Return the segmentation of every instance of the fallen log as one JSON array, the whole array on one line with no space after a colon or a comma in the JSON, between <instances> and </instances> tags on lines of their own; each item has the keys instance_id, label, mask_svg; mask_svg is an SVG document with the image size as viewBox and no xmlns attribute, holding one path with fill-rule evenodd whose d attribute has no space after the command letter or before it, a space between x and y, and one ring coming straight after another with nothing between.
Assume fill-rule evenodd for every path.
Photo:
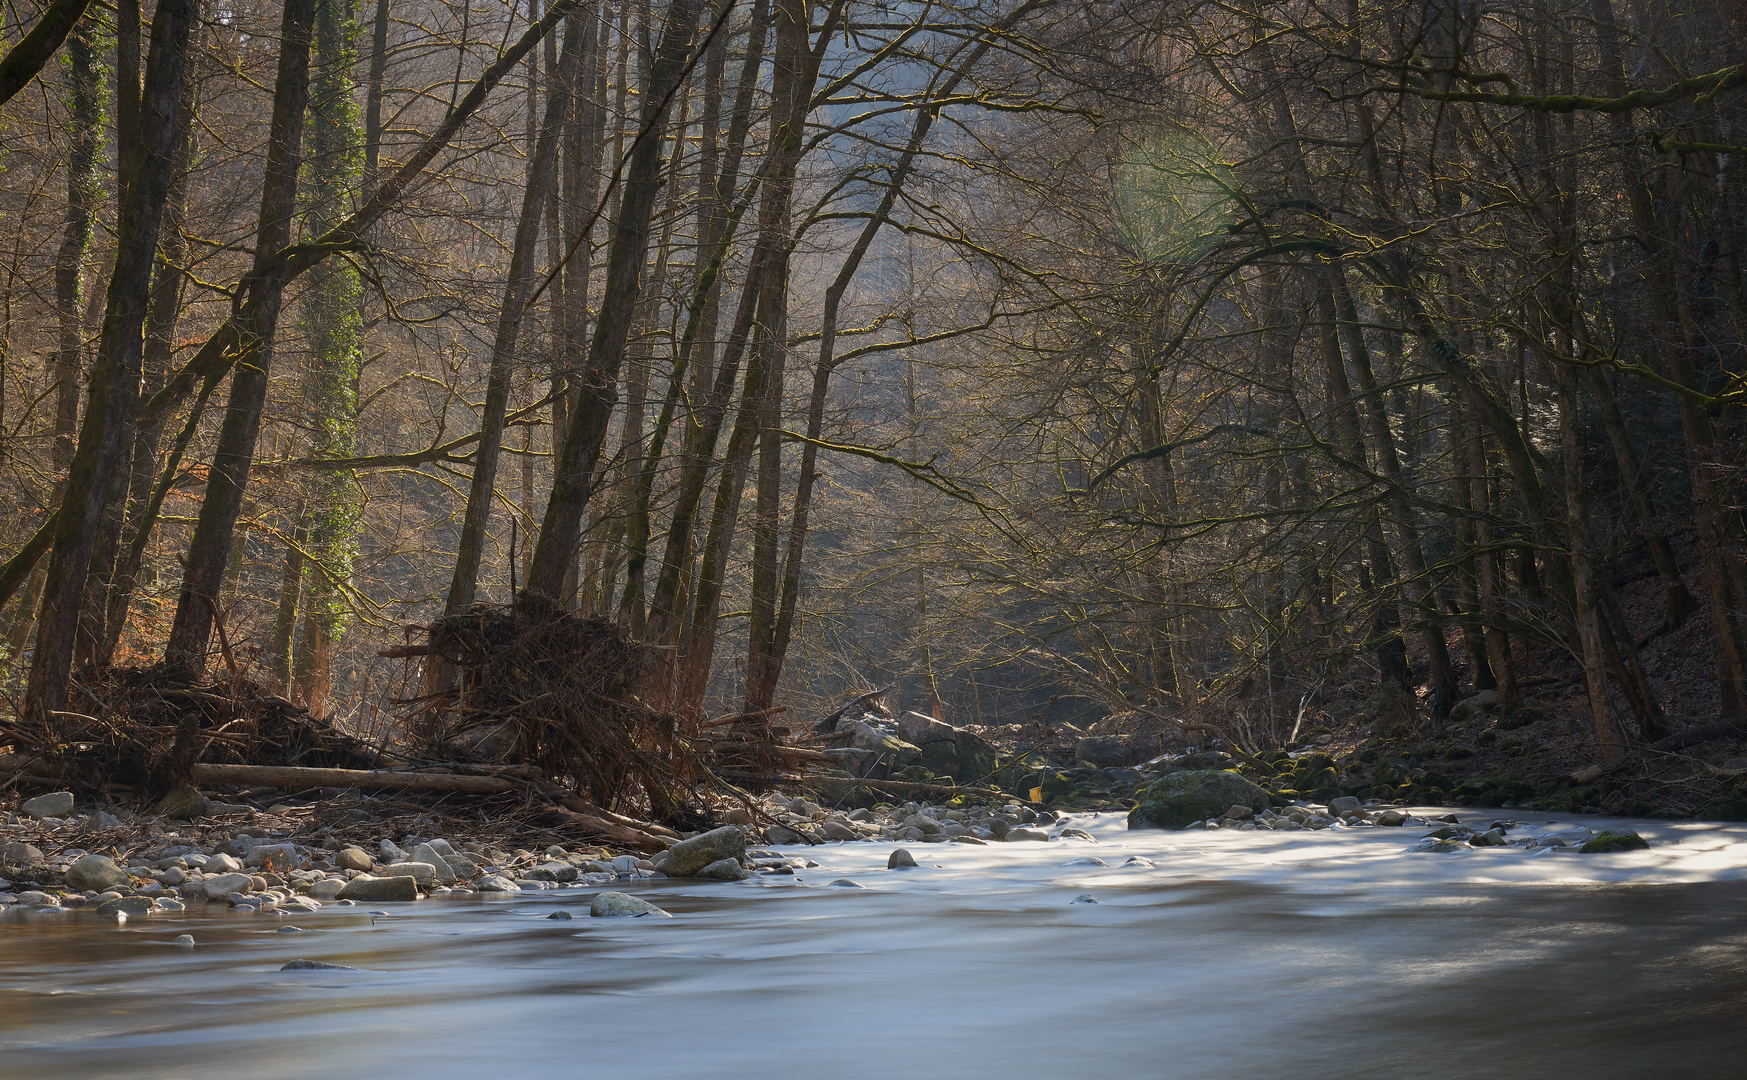
<instances>
[{"instance_id":1,"label":"fallen log","mask_svg":"<svg viewBox=\"0 0 1747 1080\"><path fill-rule=\"evenodd\" d=\"M720 770L717 775L736 780L795 783L802 786L829 787L849 789L857 787L876 787L896 791L926 794L969 795L1007 800L1017 798L1011 794L994 789L965 785L946 785L904 781L810 775L794 779L760 776Z\"/></svg>"},{"instance_id":2,"label":"fallen log","mask_svg":"<svg viewBox=\"0 0 1747 1080\"><path fill-rule=\"evenodd\" d=\"M261 785L285 788L331 787L463 792L479 794L496 794L527 790L527 784L500 777L441 773L378 771L299 767L213 764L198 763L193 766L192 778L196 784L230 785Z\"/></svg>"},{"instance_id":3,"label":"fallen log","mask_svg":"<svg viewBox=\"0 0 1747 1080\"><path fill-rule=\"evenodd\" d=\"M576 795L565 793L556 799L560 805L553 808L552 812L562 823L582 826L590 831L636 847L640 850L653 853L663 851L672 844L671 840L655 835L640 828L620 823L601 816L601 810Z\"/></svg>"},{"instance_id":4,"label":"fallen log","mask_svg":"<svg viewBox=\"0 0 1747 1080\"><path fill-rule=\"evenodd\" d=\"M1706 742L1739 734L1747 729L1747 716L1738 714L1687 729L1616 758L1607 760L1570 773L1567 778L1573 784L1588 784L1602 777L1624 769L1638 761L1645 753L1673 752Z\"/></svg>"}]
</instances>

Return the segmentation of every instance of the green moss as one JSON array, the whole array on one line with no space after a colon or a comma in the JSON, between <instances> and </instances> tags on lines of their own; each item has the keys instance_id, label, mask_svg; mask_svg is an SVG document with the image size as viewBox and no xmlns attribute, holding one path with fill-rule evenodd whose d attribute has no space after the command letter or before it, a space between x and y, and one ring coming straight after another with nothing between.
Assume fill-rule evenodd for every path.
<instances>
[{"instance_id":1,"label":"green moss","mask_svg":"<svg viewBox=\"0 0 1747 1080\"><path fill-rule=\"evenodd\" d=\"M1648 843L1635 832L1627 830L1607 830L1597 834L1578 848L1579 852L1584 854L1605 853L1648 849Z\"/></svg>"}]
</instances>

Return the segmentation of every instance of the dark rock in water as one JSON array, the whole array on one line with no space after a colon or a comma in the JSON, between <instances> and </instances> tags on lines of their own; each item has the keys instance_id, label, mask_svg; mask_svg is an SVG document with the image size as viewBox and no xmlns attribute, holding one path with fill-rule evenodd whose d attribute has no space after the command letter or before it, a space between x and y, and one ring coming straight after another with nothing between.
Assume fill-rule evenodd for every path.
<instances>
[{"instance_id":1,"label":"dark rock in water","mask_svg":"<svg viewBox=\"0 0 1747 1080\"><path fill-rule=\"evenodd\" d=\"M573 920L573 915L569 911L563 910L557 910L545 917L549 920Z\"/></svg>"},{"instance_id":2,"label":"dark rock in water","mask_svg":"<svg viewBox=\"0 0 1747 1080\"><path fill-rule=\"evenodd\" d=\"M154 903L148 896L127 896L106 901L98 905L95 910L97 914L105 916L121 914L126 915L142 915L151 911Z\"/></svg>"},{"instance_id":3,"label":"dark rock in water","mask_svg":"<svg viewBox=\"0 0 1747 1080\"><path fill-rule=\"evenodd\" d=\"M866 888L859 883L849 879L836 879L827 884L832 887L836 887L860 889Z\"/></svg>"},{"instance_id":4,"label":"dark rock in water","mask_svg":"<svg viewBox=\"0 0 1747 1080\"><path fill-rule=\"evenodd\" d=\"M1466 840L1475 835L1475 830L1464 826L1445 826L1426 834L1427 838L1439 840Z\"/></svg>"},{"instance_id":5,"label":"dark rock in water","mask_svg":"<svg viewBox=\"0 0 1747 1080\"><path fill-rule=\"evenodd\" d=\"M1628 830L1605 830L1586 841L1578 849L1581 854L1608 853L1649 849L1649 844L1636 832Z\"/></svg>"},{"instance_id":6,"label":"dark rock in water","mask_svg":"<svg viewBox=\"0 0 1747 1080\"><path fill-rule=\"evenodd\" d=\"M1080 894L1073 899L1072 904L1098 904L1099 902L1097 898L1089 894Z\"/></svg>"},{"instance_id":7,"label":"dark rock in water","mask_svg":"<svg viewBox=\"0 0 1747 1080\"><path fill-rule=\"evenodd\" d=\"M1236 773L1216 770L1195 770L1168 774L1138 793L1139 802L1129 814L1129 829L1159 828L1181 829L1194 822L1225 815L1231 806L1246 806L1255 811L1266 809L1270 804L1268 792Z\"/></svg>"},{"instance_id":8,"label":"dark rock in water","mask_svg":"<svg viewBox=\"0 0 1747 1080\"><path fill-rule=\"evenodd\" d=\"M278 970L285 971L324 970L341 971L357 971L362 969L353 967L301 959L296 959L285 964Z\"/></svg>"},{"instance_id":9,"label":"dark rock in water","mask_svg":"<svg viewBox=\"0 0 1747 1080\"><path fill-rule=\"evenodd\" d=\"M888 859L887 869L913 868L918 865L910 852L902 848L893 850Z\"/></svg>"}]
</instances>

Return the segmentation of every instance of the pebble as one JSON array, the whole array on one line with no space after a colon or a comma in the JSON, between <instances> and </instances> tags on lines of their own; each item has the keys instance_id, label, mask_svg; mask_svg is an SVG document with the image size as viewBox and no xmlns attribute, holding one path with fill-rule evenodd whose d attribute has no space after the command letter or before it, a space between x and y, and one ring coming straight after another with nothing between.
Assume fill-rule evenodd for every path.
<instances>
[{"instance_id":1,"label":"pebble","mask_svg":"<svg viewBox=\"0 0 1747 1080\"><path fill-rule=\"evenodd\" d=\"M887 869L893 869L914 868L918 865L913 855L907 849L899 848L892 851L888 858Z\"/></svg>"},{"instance_id":2,"label":"pebble","mask_svg":"<svg viewBox=\"0 0 1747 1080\"><path fill-rule=\"evenodd\" d=\"M573 920L573 914L566 910L557 910L545 917L550 920Z\"/></svg>"},{"instance_id":3,"label":"pebble","mask_svg":"<svg viewBox=\"0 0 1747 1080\"><path fill-rule=\"evenodd\" d=\"M173 940L173 944L185 947L193 947L196 943L194 937L190 934L180 934Z\"/></svg>"},{"instance_id":4,"label":"pebble","mask_svg":"<svg viewBox=\"0 0 1747 1080\"><path fill-rule=\"evenodd\" d=\"M1075 904L1098 904L1099 902L1097 898L1089 894L1080 894L1074 898L1071 902Z\"/></svg>"},{"instance_id":5,"label":"pebble","mask_svg":"<svg viewBox=\"0 0 1747 1080\"><path fill-rule=\"evenodd\" d=\"M860 889L864 889L866 887L851 879L841 878L832 881L827 884L831 887L836 887Z\"/></svg>"},{"instance_id":6,"label":"pebble","mask_svg":"<svg viewBox=\"0 0 1747 1080\"><path fill-rule=\"evenodd\" d=\"M303 959L297 959L286 963L278 970L282 971L299 971L312 970L335 971L357 971L361 969L344 965L334 964Z\"/></svg>"}]
</instances>

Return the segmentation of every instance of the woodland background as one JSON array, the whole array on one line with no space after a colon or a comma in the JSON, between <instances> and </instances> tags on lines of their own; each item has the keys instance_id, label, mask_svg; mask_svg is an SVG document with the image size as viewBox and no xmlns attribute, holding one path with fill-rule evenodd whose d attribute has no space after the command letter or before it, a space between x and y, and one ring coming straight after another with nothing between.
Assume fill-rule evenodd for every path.
<instances>
[{"instance_id":1,"label":"woodland background","mask_svg":"<svg viewBox=\"0 0 1747 1080\"><path fill-rule=\"evenodd\" d=\"M1587 753L1605 756L1741 709L1747 693L1742 331L1747 312L1747 10L1730 0L871 2L867 0L510 0L61 2L5 9L0 201L0 610L15 718L49 724L114 664L200 674L227 653L314 710L373 731L418 683L389 651L441 616L526 589L617 622L661 658L638 676L641 701L683 716L817 702L892 682L908 706L969 723L1212 724L1250 747L1277 744L1304 723L1362 714L1438 724L1463 697L1493 687L1506 707L1573 686ZM34 73L28 30L58 23L67 35Z\"/></svg>"}]
</instances>

